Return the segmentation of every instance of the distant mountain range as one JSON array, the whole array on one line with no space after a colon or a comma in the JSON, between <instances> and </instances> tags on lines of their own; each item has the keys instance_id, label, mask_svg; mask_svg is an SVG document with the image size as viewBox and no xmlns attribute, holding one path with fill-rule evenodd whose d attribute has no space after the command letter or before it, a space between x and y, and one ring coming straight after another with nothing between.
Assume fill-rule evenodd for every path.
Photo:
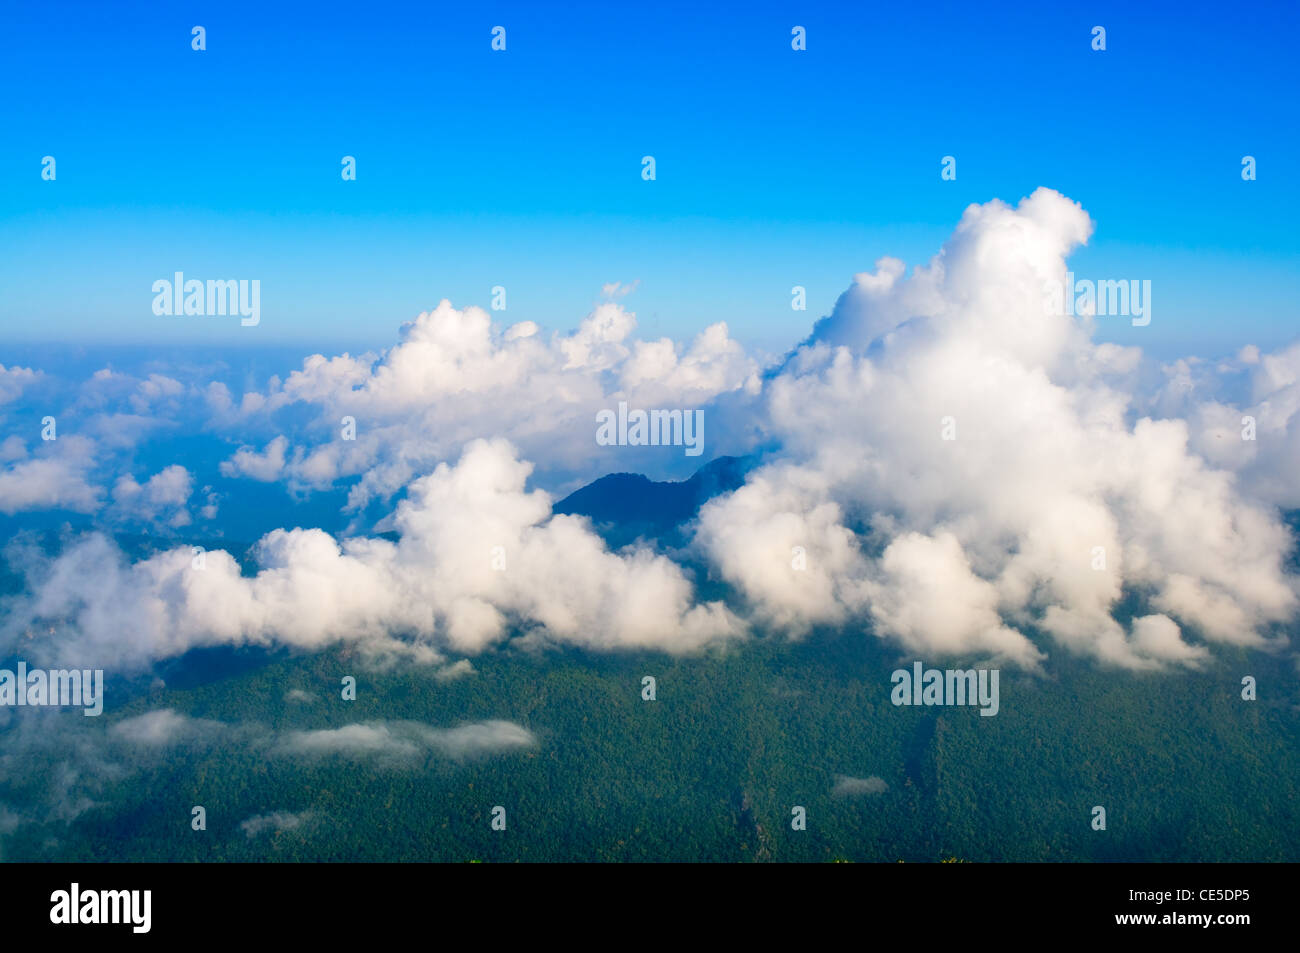
<instances>
[{"instance_id":1,"label":"distant mountain range","mask_svg":"<svg viewBox=\"0 0 1300 953\"><path fill-rule=\"evenodd\" d=\"M687 480L678 482L655 482L640 474L628 473L609 474L581 488L558 502L553 509L553 513L583 515L590 518L595 529L612 548L618 548L641 538L657 540L671 546L683 543L681 528L695 518L703 504L715 497L735 490L744 484L746 476L758 463L757 457L722 456L708 463Z\"/></svg>"}]
</instances>

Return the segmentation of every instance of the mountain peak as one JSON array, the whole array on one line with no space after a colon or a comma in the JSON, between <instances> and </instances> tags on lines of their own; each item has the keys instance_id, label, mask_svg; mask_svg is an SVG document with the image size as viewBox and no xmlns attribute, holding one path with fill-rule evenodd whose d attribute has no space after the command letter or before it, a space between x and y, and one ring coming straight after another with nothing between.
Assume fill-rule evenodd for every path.
<instances>
[{"instance_id":1,"label":"mountain peak","mask_svg":"<svg viewBox=\"0 0 1300 953\"><path fill-rule=\"evenodd\" d=\"M642 537L661 539L675 535L681 526L694 518L703 504L714 497L734 490L743 485L746 474L758 463L755 457L722 456L703 466L687 480L676 482L656 482L641 474L624 472L608 474L577 490L557 503L552 510L556 513L588 516L609 545L616 548Z\"/></svg>"}]
</instances>

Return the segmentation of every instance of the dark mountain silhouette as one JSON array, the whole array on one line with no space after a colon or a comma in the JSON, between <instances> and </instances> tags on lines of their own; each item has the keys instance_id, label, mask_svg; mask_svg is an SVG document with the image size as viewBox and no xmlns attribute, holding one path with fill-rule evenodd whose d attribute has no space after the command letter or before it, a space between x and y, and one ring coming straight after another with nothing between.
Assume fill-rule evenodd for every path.
<instances>
[{"instance_id":1,"label":"dark mountain silhouette","mask_svg":"<svg viewBox=\"0 0 1300 953\"><path fill-rule=\"evenodd\" d=\"M756 457L723 456L711 461L686 480L678 482L657 482L635 473L615 473L600 478L559 501L552 510L557 514L575 514L590 517L595 528L613 549L642 538L658 540L669 545L680 545L683 541L681 528L694 519L703 504L714 497L734 490L743 485L747 473L757 465Z\"/></svg>"}]
</instances>

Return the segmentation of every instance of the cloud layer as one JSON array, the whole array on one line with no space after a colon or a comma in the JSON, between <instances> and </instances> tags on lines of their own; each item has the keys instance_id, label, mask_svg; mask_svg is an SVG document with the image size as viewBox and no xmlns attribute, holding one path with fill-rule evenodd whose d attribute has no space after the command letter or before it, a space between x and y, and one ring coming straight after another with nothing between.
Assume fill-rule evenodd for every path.
<instances>
[{"instance_id":1,"label":"cloud layer","mask_svg":"<svg viewBox=\"0 0 1300 953\"><path fill-rule=\"evenodd\" d=\"M443 303L404 327L398 344L382 354L307 357L300 369L236 397L225 383L99 372L75 399L93 424L38 450L16 435L0 444L0 511L60 506L175 530L193 522L195 475L179 463L97 485L95 461L196 412L213 440L242 436L220 465L223 478L310 491L345 484L350 512L396 498L377 531L335 537L319 529L279 528L256 544L257 572L246 576L231 553L176 548L133 563L105 535L84 536L50 559L26 554L24 591L8 601L0 633L38 659L131 667L207 645L282 645L308 650L342 642L432 663L482 652L510 638L599 649L650 648L686 653L766 630L797 638L821 626L858 628L923 658L979 656L1036 670L1056 648L1134 670L1206 665L1212 643L1261 647L1276 644L1297 610L1296 579L1284 569L1293 542L1277 507L1299 505L1300 344L1273 355L1246 346L1234 360L1212 365L1191 359L1159 369L1156 387L1138 349L1093 342L1096 318L1053 309L1048 291L1065 279L1067 255L1092 235L1090 216L1061 194L1042 188L1016 204L971 205L934 259L911 270L892 257L859 275L804 341L764 373L717 322L688 345L635 338L636 316L615 301L632 288L615 284L572 333L545 335L530 321L500 326L486 311ZM702 408L710 420L706 460L725 449L762 455L743 487L704 506L684 554L639 546L611 552L582 518L552 514L552 497L535 486L634 468L665 448L601 447L594 439L596 412L624 400L637 407ZM0 368L0 399L44 386L39 372ZM727 586L722 597L701 601L695 587L701 573Z\"/></svg>"},{"instance_id":2,"label":"cloud layer","mask_svg":"<svg viewBox=\"0 0 1300 953\"><path fill-rule=\"evenodd\" d=\"M1135 669L1203 658L1183 636L1240 645L1264 645L1273 625L1294 617L1296 581L1282 569L1291 538L1273 509L1246 494L1233 475L1196 453L1186 421L1137 415L1126 385L1139 354L1090 340L1092 320L1055 313L1043 291L1065 278L1067 252L1090 235L1093 223L1077 204L1042 188L1013 208L998 201L968 208L953 236L929 264L905 276L903 263L887 258L856 281L764 390L766 422L783 450L740 491L707 506L696 541L715 566L745 594L754 614L787 629L870 618L878 632L920 656L981 654L1034 668L1044 654L1029 633L1041 632L1071 651ZM1154 611L1125 630L1113 615L1129 590L1141 592ZM806 569L791 568L794 546L806 551Z\"/></svg>"},{"instance_id":3,"label":"cloud layer","mask_svg":"<svg viewBox=\"0 0 1300 953\"><path fill-rule=\"evenodd\" d=\"M186 546L133 563L104 535L89 535L49 561L30 556L27 592L9 602L4 631L32 657L81 666L137 667L199 647L215 645L282 645L309 650L347 641L374 653L399 652L418 661L437 662L448 652L475 655L517 631L536 639L600 649L657 647L686 652L741 633L741 624L720 602L696 603L692 583L679 565L644 548L613 554L580 516L552 516L546 493L524 489L530 469L504 441L474 441L455 466L442 465L412 483L392 519L400 540L360 536L340 541L317 529L277 530L261 540L256 550L259 572L246 577L231 554L219 550L196 555Z\"/></svg>"}]
</instances>

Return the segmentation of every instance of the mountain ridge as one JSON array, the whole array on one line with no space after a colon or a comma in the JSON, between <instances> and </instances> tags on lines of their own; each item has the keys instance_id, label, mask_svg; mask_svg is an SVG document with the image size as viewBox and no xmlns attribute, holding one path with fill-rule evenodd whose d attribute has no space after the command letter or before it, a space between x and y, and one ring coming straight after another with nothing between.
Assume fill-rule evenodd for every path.
<instances>
[{"instance_id":1,"label":"mountain ridge","mask_svg":"<svg viewBox=\"0 0 1300 953\"><path fill-rule=\"evenodd\" d=\"M721 456L704 465L685 481L658 482L638 473L622 472L608 474L578 489L555 504L553 513L586 516L591 520L594 528L612 548L619 548L641 538L649 538L673 544L681 543L682 527L693 520L705 502L743 486L748 473L758 465L758 457Z\"/></svg>"}]
</instances>

